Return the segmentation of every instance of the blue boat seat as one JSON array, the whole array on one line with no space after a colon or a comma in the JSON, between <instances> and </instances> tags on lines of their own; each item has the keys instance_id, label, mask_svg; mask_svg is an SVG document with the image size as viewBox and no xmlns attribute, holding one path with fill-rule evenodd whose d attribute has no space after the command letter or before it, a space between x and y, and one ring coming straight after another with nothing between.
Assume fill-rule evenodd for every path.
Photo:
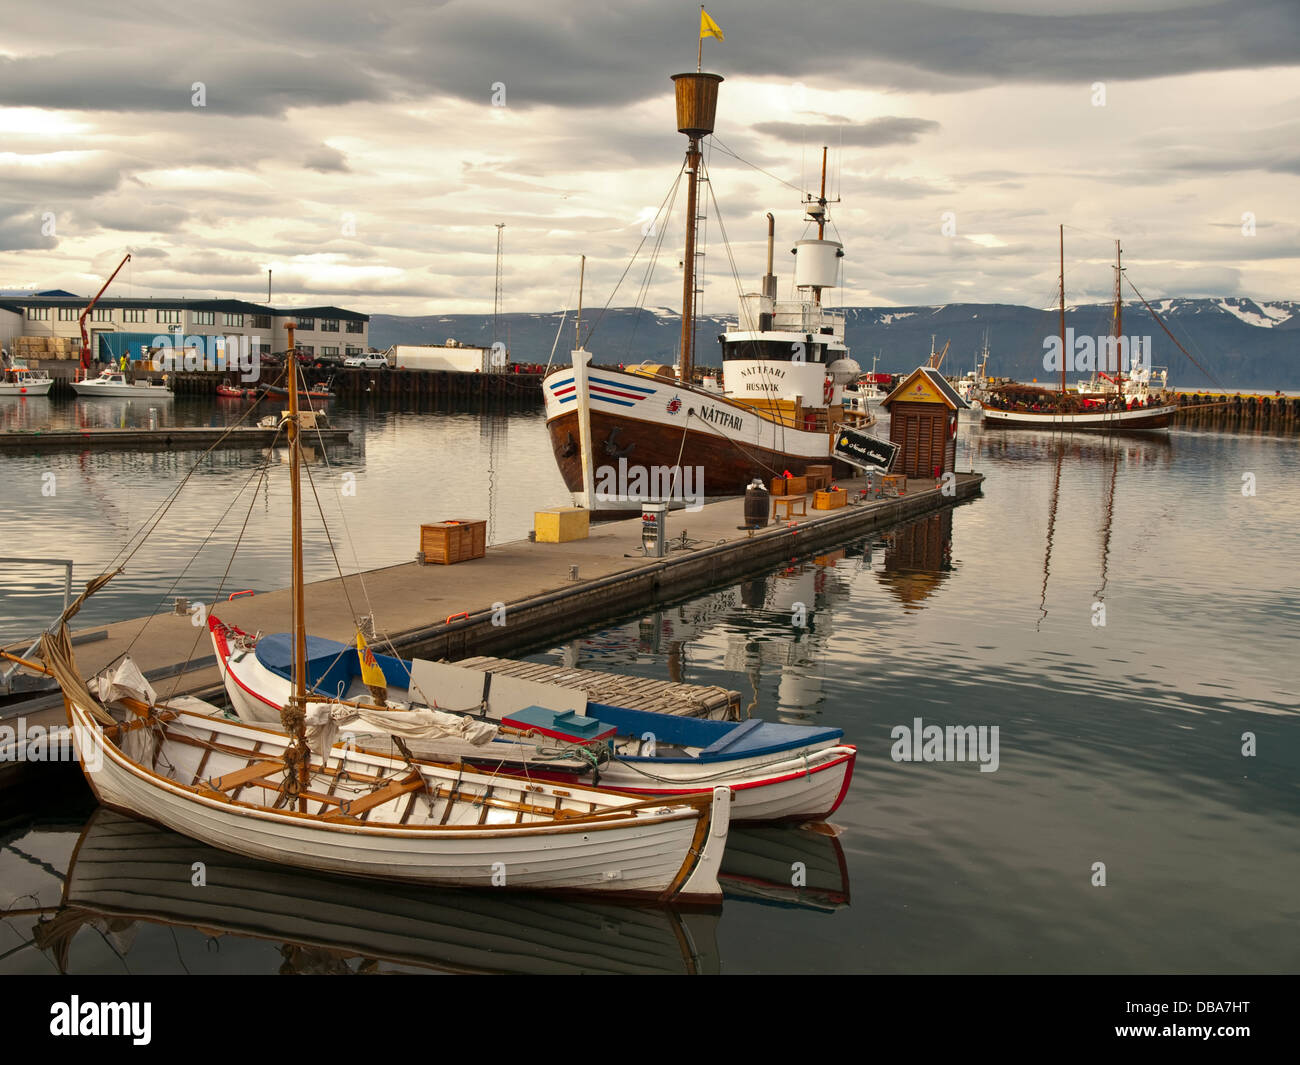
<instances>
[{"instance_id":1,"label":"blue boat seat","mask_svg":"<svg viewBox=\"0 0 1300 1065\"><path fill-rule=\"evenodd\" d=\"M718 754L728 749L760 728L766 723L761 720L757 719L751 719L732 729L700 752L701 757L705 757Z\"/></svg>"}]
</instances>

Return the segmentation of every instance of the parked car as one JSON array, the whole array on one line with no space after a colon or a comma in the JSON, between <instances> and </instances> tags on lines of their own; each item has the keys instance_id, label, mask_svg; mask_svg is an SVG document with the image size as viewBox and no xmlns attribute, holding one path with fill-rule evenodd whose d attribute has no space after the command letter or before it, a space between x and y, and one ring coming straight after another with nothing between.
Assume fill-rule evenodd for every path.
<instances>
[{"instance_id":1,"label":"parked car","mask_svg":"<svg viewBox=\"0 0 1300 1065\"><path fill-rule=\"evenodd\" d=\"M389 367L387 356L382 353L375 352L351 355L346 357L343 364L346 367L360 367L372 369L385 369Z\"/></svg>"}]
</instances>

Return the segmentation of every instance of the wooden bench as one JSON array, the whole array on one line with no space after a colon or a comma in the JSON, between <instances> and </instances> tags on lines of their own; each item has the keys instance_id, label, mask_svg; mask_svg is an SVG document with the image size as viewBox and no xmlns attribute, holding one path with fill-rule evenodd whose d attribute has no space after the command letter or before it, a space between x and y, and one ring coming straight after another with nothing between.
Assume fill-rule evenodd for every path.
<instances>
[{"instance_id":1,"label":"wooden bench","mask_svg":"<svg viewBox=\"0 0 1300 1065\"><path fill-rule=\"evenodd\" d=\"M779 520L783 517L787 519L793 516L807 516L807 495L798 495L796 496L776 496L772 497L776 519ZM784 514L781 513L784 507ZM793 509L797 506L797 510Z\"/></svg>"}]
</instances>

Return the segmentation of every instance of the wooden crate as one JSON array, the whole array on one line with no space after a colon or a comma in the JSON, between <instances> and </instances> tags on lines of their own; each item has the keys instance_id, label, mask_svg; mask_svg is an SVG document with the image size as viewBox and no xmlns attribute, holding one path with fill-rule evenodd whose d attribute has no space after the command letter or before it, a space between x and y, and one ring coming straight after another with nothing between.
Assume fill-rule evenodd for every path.
<instances>
[{"instance_id":1,"label":"wooden crate","mask_svg":"<svg viewBox=\"0 0 1300 1065\"><path fill-rule=\"evenodd\" d=\"M810 465L806 467L805 472L809 490L824 490L830 487L832 480L832 467L828 464L823 465Z\"/></svg>"},{"instance_id":2,"label":"wooden crate","mask_svg":"<svg viewBox=\"0 0 1300 1065\"><path fill-rule=\"evenodd\" d=\"M771 485L771 494L775 496L786 495L802 495L808 492L807 477L803 476L773 478Z\"/></svg>"},{"instance_id":3,"label":"wooden crate","mask_svg":"<svg viewBox=\"0 0 1300 1065\"><path fill-rule=\"evenodd\" d=\"M841 488L836 490L819 490L815 492L813 506L814 510L831 510L846 506L847 502L847 492Z\"/></svg>"},{"instance_id":4,"label":"wooden crate","mask_svg":"<svg viewBox=\"0 0 1300 1065\"><path fill-rule=\"evenodd\" d=\"M536 542L543 543L562 543L588 538L590 514L588 510L571 507L559 507L535 513L534 529Z\"/></svg>"},{"instance_id":5,"label":"wooden crate","mask_svg":"<svg viewBox=\"0 0 1300 1065\"><path fill-rule=\"evenodd\" d=\"M439 523L421 525L421 551L424 555L424 562L431 564L451 564L486 556L486 520L456 519Z\"/></svg>"}]
</instances>

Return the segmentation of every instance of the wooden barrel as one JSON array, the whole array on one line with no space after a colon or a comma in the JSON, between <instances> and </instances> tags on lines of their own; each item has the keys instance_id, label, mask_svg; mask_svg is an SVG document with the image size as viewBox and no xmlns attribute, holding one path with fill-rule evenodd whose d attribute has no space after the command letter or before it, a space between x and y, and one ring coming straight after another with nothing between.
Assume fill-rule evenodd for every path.
<instances>
[{"instance_id":1,"label":"wooden barrel","mask_svg":"<svg viewBox=\"0 0 1300 1065\"><path fill-rule=\"evenodd\" d=\"M759 528L767 526L771 518L771 497L766 487L760 481L756 480L746 490L744 501L744 523L746 527Z\"/></svg>"},{"instance_id":2,"label":"wooden barrel","mask_svg":"<svg viewBox=\"0 0 1300 1065\"><path fill-rule=\"evenodd\" d=\"M709 73L686 73L671 76L675 86L678 130L694 139L713 133L719 84L723 81L722 76Z\"/></svg>"}]
</instances>

